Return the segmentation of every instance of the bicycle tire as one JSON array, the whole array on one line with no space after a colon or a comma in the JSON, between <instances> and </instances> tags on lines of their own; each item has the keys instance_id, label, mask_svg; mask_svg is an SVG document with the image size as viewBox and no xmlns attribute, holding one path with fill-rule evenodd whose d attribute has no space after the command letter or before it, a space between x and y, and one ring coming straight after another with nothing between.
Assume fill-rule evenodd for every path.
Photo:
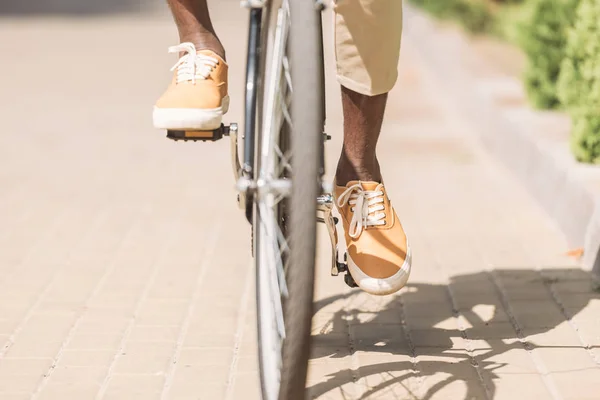
<instances>
[{"instance_id":1,"label":"bicycle tire","mask_svg":"<svg viewBox=\"0 0 600 400\"><path fill-rule=\"evenodd\" d=\"M316 200L321 191L324 111L321 106L324 100L322 65L323 61L320 12L312 1L275 0L269 3L267 15L273 16L281 4L290 4L290 30L286 47L293 90L291 97L291 116L292 124L290 137L282 133L278 145L285 154L291 144L291 194L274 213L269 211L260 198L256 198L254 209L254 232L257 287L257 306L261 386L264 400L304 400L305 388L310 348L310 339L313 304L314 274L316 250ZM276 328L275 307L269 286L273 279L268 270L266 261L277 255L267 253L278 247L264 242L274 238L265 234L274 220L289 239L289 250L285 262L285 282L287 297L281 296L281 304L286 337L281 342L278 377L274 377L273 332ZM273 173L260 163L261 157L256 156L259 177ZM264 107L266 111L262 138L256 142L264 142L268 125L268 107ZM267 153L263 158L263 164L276 155ZM270 31L274 29L272 19L266 22ZM279 378L278 387L274 388L273 380ZM264 84L263 91L270 90ZM270 97L264 94L263 99Z\"/></svg>"},{"instance_id":2,"label":"bicycle tire","mask_svg":"<svg viewBox=\"0 0 600 400\"><path fill-rule=\"evenodd\" d=\"M303 400L305 396L305 388L309 357L313 308L314 279L316 250L316 229L317 197L321 192L321 157L323 145L324 111L322 107L324 100L324 85L322 73L323 63L321 27L321 11L316 1L290 0L290 38L291 76L293 89L292 110L293 131L291 137L294 156L292 158L292 195L290 199L290 267L288 274L289 301L285 303L284 313L286 317L286 345L283 350L283 363L280 393L280 400Z\"/></svg>"}]
</instances>

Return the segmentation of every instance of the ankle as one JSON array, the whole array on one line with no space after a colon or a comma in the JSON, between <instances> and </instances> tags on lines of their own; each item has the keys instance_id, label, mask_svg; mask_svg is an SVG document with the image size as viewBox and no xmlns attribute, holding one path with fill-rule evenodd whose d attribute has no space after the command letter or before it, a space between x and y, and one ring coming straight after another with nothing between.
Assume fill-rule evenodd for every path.
<instances>
[{"instance_id":1,"label":"ankle","mask_svg":"<svg viewBox=\"0 0 600 400\"><path fill-rule=\"evenodd\" d=\"M192 35L189 35L185 37L181 37L180 40L182 42L188 42L193 43L197 50L211 50L219 56L224 60L226 60L226 55L225 50L222 44L216 35L212 34L196 34Z\"/></svg>"},{"instance_id":2,"label":"ankle","mask_svg":"<svg viewBox=\"0 0 600 400\"><path fill-rule=\"evenodd\" d=\"M382 182L382 178L379 164L377 160L372 163L364 164L366 163L353 163L341 159L336 170L335 180L335 184L341 186L345 186L348 182L357 180L362 181L367 181Z\"/></svg>"}]
</instances>

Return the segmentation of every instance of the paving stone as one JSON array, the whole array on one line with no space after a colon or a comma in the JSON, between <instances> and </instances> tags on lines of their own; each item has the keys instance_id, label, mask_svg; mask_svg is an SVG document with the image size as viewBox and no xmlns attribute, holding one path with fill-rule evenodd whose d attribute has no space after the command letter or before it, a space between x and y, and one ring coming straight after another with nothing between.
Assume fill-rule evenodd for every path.
<instances>
[{"instance_id":1,"label":"paving stone","mask_svg":"<svg viewBox=\"0 0 600 400\"><path fill-rule=\"evenodd\" d=\"M43 391L39 393L39 398L45 400L57 400L67 398L75 398L84 400L93 399L99 393L100 385L95 384L71 382L69 383L51 383L44 387Z\"/></svg>"}]
</instances>

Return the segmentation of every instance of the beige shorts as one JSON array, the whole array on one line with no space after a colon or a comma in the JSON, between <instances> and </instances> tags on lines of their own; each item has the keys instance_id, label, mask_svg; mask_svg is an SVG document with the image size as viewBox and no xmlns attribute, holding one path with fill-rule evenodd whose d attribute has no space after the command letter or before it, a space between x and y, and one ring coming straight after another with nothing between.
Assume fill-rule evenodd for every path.
<instances>
[{"instance_id":1,"label":"beige shorts","mask_svg":"<svg viewBox=\"0 0 600 400\"><path fill-rule=\"evenodd\" d=\"M365 95L375 95L389 92L396 83L402 30L402 0L335 0L335 48L338 80L344 87Z\"/></svg>"}]
</instances>

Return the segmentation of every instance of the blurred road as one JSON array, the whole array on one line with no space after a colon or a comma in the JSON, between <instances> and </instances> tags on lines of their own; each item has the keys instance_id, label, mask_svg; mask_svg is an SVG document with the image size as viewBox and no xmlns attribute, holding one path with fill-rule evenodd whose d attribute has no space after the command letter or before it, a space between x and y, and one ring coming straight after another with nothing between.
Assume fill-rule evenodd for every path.
<instances>
[{"instance_id":1,"label":"blurred road","mask_svg":"<svg viewBox=\"0 0 600 400\"><path fill-rule=\"evenodd\" d=\"M250 230L236 206L227 143L173 143L151 127L151 106L168 82L174 58L165 52L178 39L166 7L159 2L108 1L100 2L65 0L36 5L3 1L0 7L0 103L3 127L0 137L0 399L228 399L258 399L253 274L250 258ZM483 152L470 133L469 123L452 113L452 99L437 91L411 37L416 20L408 17L399 84L391 95L380 151L387 186L410 237L415 255L412 282L400 295L376 299L345 287L342 279L328 276L328 247L322 234L309 387L313 399L592 399L597 397L600 353L600 296L590 291L589 276L567 257L564 239L524 190ZM234 0L211 1L215 23L228 52L232 106L227 121L241 122L247 12ZM328 79L328 132L335 138L328 146L329 172L333 171L341 139L341 113L336 80ZM325 32L330 50L331 30ZM331 79L331 51L327 59Z\"/></svg>"},{"instance_id":2,"label":"blurred road","mask_svg":"<svg viewBox=\"0 0 600 400\"><path fill-rule=\"evenodd\" d=\"M137 14L155 12L165 7L166 1L158 0L104 0L100 1L84 0L46 0L31 2L33 1L20 1L0 0L0 15L4 16L9 15L47 16L52 15L59 16L63 15L80 16L88 16L100 14L105 14L112 15L127 12Z\"/></svg>"}]
</instances>

